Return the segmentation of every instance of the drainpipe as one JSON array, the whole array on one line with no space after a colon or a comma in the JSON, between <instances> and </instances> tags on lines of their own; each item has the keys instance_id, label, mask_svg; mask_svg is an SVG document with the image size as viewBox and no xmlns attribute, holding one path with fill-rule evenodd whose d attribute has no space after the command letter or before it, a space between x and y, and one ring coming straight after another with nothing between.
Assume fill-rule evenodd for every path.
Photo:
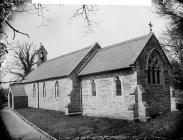
<instances>
[{"instance_id":1,"label":"drainpipe","mask_svg":"<svg viewBox=\"0 0 183 140\"><path fill-rule=\"evenodd\" d=\"M38 91L37 89L38 93L38 109L39 107L39 83L37 81L37 83Z\"/></svg>"},{"instance_id":2,"label":"drainpipe","mask_svg":"<svg viewBox=\"0 0 183 140\"><path fill-rule=\"evenodd\" d=\"M80 88L79 86L80 90L80 105L81 113L83 113L83 109L82 96L82 85L81 81L83 80L79 79L79 84Z\"/></svg>"}]
</instances>

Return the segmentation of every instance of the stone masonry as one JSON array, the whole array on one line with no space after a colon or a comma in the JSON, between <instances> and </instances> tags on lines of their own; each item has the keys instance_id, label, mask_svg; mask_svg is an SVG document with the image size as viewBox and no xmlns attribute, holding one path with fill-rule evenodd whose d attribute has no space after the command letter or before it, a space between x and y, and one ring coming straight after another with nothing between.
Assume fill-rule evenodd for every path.
<instances>
[{"instance_id":1,"label":"stone masonry","mask_svg":"<svg viewBox=\"0 0 183 140\"><path fill-rule=\"evenodd\" d=\"M146 103L147 104L148 112L147 111L148 116L153 116L158 114L164 112L170 111L170 92L169 88L170 84L170 66L168 61L161 47L155 37L152 37L146 45L146 46L141 53L141 54L138 59L135 66L137 71L137 84L140 85L144 92L142 95L142 101ZM163 67L160 71L160 84L152 84L154 83L148 84L147 73L147 61L150 54L150 52L154 49L156 49L159 54L160 57L163 65Z\"/></svg>"},{"instance_id":2,"label":"stone masonry","mask_svg":"<svg viewBox=\"0 0 183 140\"><path fill-rule=\"evenodd\" d=\"M137 83L136 74L136 72L132 70L128 70L124 71L120 70L121 71L102 73L104 74L99 74L82 77L81 78L81 84L82 104L82 109L83 115L91 116L108 117L122 119L126 119L130 120L134 119L134 114L133 107L135 103L135 94L134 94ZM113 83L113 79L117 74L122 82L122 95L120 96L116 96L114 92ZM91 90L90 80L93 79L96 83L96 96L92 96L90 88Z\"/></svg>"}]
</instances>

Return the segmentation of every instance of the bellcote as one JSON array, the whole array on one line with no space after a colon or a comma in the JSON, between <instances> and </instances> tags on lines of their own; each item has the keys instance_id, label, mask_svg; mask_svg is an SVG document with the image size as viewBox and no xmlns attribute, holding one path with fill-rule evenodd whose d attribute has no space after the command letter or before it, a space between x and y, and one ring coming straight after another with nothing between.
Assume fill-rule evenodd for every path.
<instances>
[{"instance_id":1,"label":"bellcote","mask_svg":"<svg viewBox=\"0 0 183 140\"><path fill-rule=\"evenodd\" d=\"M42 44L40 42L40 46L38 50L37 51L37 67L43 63L43 62L47 61L47 54L48 54L46 50Z\"/></svg>"}]
</instances>

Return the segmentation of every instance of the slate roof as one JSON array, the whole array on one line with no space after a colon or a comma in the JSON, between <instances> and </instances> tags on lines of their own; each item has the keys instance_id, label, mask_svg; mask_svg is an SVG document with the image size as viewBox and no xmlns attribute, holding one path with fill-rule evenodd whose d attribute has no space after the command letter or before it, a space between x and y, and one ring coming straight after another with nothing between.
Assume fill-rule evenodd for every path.
<instances>
[{"instance_id":1,"label":"slate roof","mask_svg":"<svg viewBox=\"0 0 183 140\"><path fill-rule=\"evenodd\" d=\"M26 96L24 86L22 85L12 85L11 87L10 85L12 95L17 96Z\"/></svg>"},{"instance_id":2,"label":"slate roof","mask_svg":"<svg viewBox=\"0 0 183 140\"><path fill-rule=\"evenodd\" d=\"M80 72L79 75L83 75L101 72L114 70L123 68L127 68L134 64L134 63L149 40L153 34L154 33L149 33L149 34L130 40L120 43L105 47L99 50L95 55L88 63Z\"/></svg>"},{"instance_id":3,"label":"slate roof","mask_svg":"<svg viewBox=\"0 0 183 140\"><path fill-rule=\"evenodd\" d=\"M153 34L154 33L150 33L150 34L133 39L120 43L116 44L100 49L99 50L92 58L83 68L80 72L78 76L84 75L101 72L115 70L123 68L127 68L134 64L134 63L149 40ZM42 64L36 69L29 74L22 82L23 83L49 79L53 78L62 77L70 75L73 70L90 51L96 44L96 43L93 45L85 48L68 54L63 55L53 59L49 60Z\"/></svg>"},{"instance_id":4,"label":"slate roof","mask_svg":"<svg viewBox=\"0 0 183 140\"><path fill-rule=\"evenodd\" d=\"M96 43L93 45L80 50L67 54L63 55L53 59L47 61L42 64L36 69L31 72L22 82L22 83L26 83L29 82L42 80L59 77L68 76L80 62L88 53L97 43Z\"/></svg>"}]
</instances>

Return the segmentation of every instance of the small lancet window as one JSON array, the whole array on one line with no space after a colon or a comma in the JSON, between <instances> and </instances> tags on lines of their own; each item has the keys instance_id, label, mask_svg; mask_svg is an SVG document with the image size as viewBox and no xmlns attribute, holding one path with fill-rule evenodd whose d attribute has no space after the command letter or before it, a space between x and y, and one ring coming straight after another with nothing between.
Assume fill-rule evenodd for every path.
<instances>
[{"instance_id":1,"label":"small lancet window","mask_svg":"<svg viewBox=\"0 0 183 140\"><path fill-rule=\"evenodd\" d=\"M56 81L55 86L55 97L60 97L59 90L59 85L58 81Z\"/></svg>"},{"instance_id":2,"label":"small lancet window","mask_svg":"<svg viewBox=\"0 0 183 140\"><path fill-rule=\"evenodd\" d=\"M115 95L118 96L122 95L121 90L121 82L119 78L119 76L115 76L114 79L114 85L115 91Z\"/></svg>"},{"instance_id":3,"label":"small lancet window","mask_svg":"<svg viewBox=\"0 0 183 140\"><path fill-rule=\"evenodd\" d=\"M34 83L33 88L33 97L36 97L36 85Z\"/></svg>"},{"instance_id":4,"label":"small lancet window","mask_svg":"<svg viewBox=\"0 0 183 140\"><path fill-rule=\"evenodd\" d=\"M46 86L44 81L43 86L43 97L46 97Z\"/></svg>"},{"instance_id":5,"label":"small lancet window","mask_svg":"<svg viewBox=\"0 0 183 140\"><path fill-rule=\"evenodd\" d=\"M96 85L94 80L92 78L91 83L91 88L92 96L96 96Z\"/></svg>"}]
</instances>

